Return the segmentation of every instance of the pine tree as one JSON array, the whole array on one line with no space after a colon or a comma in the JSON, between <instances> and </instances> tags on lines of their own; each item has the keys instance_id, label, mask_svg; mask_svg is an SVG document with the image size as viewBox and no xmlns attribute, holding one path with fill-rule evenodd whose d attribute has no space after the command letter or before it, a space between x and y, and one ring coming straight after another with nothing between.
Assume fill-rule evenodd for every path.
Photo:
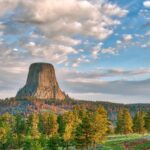
<instances>
[{"instance_id":1,"label":"pine tree","mask_svg":"<svg viewBox=\"0 0 150 150\"><path fill-rule=\"evenodd\" d=\"M91 129L92 127L92 141L95 148L97 144L101 143L105 136L107 131L108 131L108 127L109 123L106 110L105 111L104 107L100 106L102 107L99 107L93 115L92 125Z\"/></svg>"},{"instance_id":2,"label":"pine tree","mask_svg":"<svg viewBox=\"0 0 150 150\"><path fill-rule=\"evenodd\" d=\"M143 134L145 131L145 126L144 128L145 122L144 117L145 115L143 114L145 113L140 111L136 113L134 118L133 121L133 131L137 133Z\"/></svg>"},{"instance_id":3,"label":"pine tree","mask_svg":"<svg viewBox=\"0 0 150 150\"><path fill-rule=\"evenodd\" d=\"M59 125L58 131L60 136L63 137L63 135L65 131L65 124L63 120L63 116L61 115L59 115L57 121Z\"/></svg>"},{"instance_id":4,"label":"pine tree","mask_svg":"<svg viewBox=\"0 0 150 150\"><path fill-rule=\"evenodd\" d=\"M136 133L140 132L139 131L139 116L138 112L137 112L134 117L133 120L133 131Z\"/></svg>"},{"instance_id":5,"label":"pine tree","mask_svg":"<svg viewBox=\"0 0 150 150\"><path fill-rule=\"evenodd\" d=\"M146 114L144 119L145 121L145 127L148 132L150 132L150 109Z\"/></svg>"},{"instance_id":6,"label":"pine tree","mask_svg":"<svg viewBox=\"0 0 150 150\"><path fill-rule=\"evenodd\" d=\"M70 112L72 111L65 113L63 116L64 127L64 131L63 138L66 144L66 148L68 149L68 145L74 140L75 132L75 130L80 121L80 119L79 119L77 114L75 113L77 112Z\"/></svg>"},{"instance_id":7,"label":"pine tree","mask_svg":"<svg viewBox=\"0 0 150 150\"><path fill-rule=\"evenodd\" d=\"M93 142L93 130L92 125L93 127L92 120L92 115L91 113L87 113L82 119L82 121L78 126L76 130L76 137L75 135L76 147L78 148L82 148L80 149L85 148L88 150L89 149Z\"/></svg>"},{"instance_id":8,"label":"pine tree","mask_svg":"<svg viewBox=\"0 0 150 150\"><path fill-rule=\"evenodd\" d=\"M117 115L117 120L116 127L116 131L115 132L119 134L123 134L123 110L122 109L120 110L119 111Z\"/></svg>"},{"instance_id":9,"label":"pine tree","mask_svg":"<svg viewBox=\"0 0 150 150\"><path fill-rule=\"evenodd\" d=\"M5 149L5 146L7 142L7 129L3 127L0 127L0 149Z\"/></svg>"},{"instance_id":10,"label":"pine tree","mask_svg":"<svg viewBox=\"0 0 150 150\"><path fill-rule=\"evenodd\" d=\"M47 113L43 113L42 115L43 129L45 134L50 137L57 135L58 131L58 129L59 125L58 127L57 116L55 114L46 112Z\"/></svg>"},{"instance_id":11,"label":"pine tree","mask_svg":"<svg viewBox=\"0 0 150 150\"><path fill-rule=\"evenodd\" d=\"M38 129L39 125L38 126L39 122L39 117L37 113L33 113L29 116L28 123L29 127L28 125L29 128L28 129L29 133L33 139L38 139L40 136L39 127Z\"/></svg>"},{"instance_id":12,"label":"pine tree","mask_svg":"<svg viewBox=\"0 0 150 150\"><path fill-rule=\"evenodd\" d=\"M43 114L39 113L39 121L38 128L39 126L39 131L42 135L45 134L45 130L43 122Z\"/></svg>"},{"instance_id":13,"label":"pine tree","mask_svg":"<svg viewBox=\"0 0 150 150\"><path fill-rule=\"evenodd\" d=\"M44 134L49 135L49 120L48 122L49 118L48 120L49 116L49 113L47 112L45 112L41 114L40 119L40 125L39 123L40 127L40 130L42 130Z\"/></svg>"},{"instance_id":14,"label":"pine tree","mask_svg":"<svg viewBox=\"0 0 150 150\"><path fill-rule=\"evenodd\" d=\"M1 138L0 140L2 141L0 141L4 149L5 149L5 148L10 146L10 148L11 148L13 141L13 135L14 127L15 123L14 116L7 112L0 116L0 126Z\"/></svg>"},{"instance_id":15,"label":"pine tree","mask_svg":"<svg viewBox=\"0 0 150 150\"><path fill-rule=\"evenodd\" d=\"M49 133L50 137L53 137L57 135L58 131L58 127L57 116L55 114L51 113L50 115L49 113L49 118L48 119L49 123L49 127L50 135Z\"/></svg>"},{"instance_id":16,"label":"pine tree","mask_svg":"<svg viewBox=\"0 0 150 150\"><path fill-rule=\"evenodd\" d=\"M133 132L132 127L133 127L133 123L132 118L128 109L124 109L123 112L123 132L124 134L128 134Z\"/></svg>"},{"instance_id":17,"label":"pine tree","mask_svg":"<svg viewBox=\"0 0 150 150\"><path fill-rule=\"evenodd\" d=\"M24 134L25 134L25 122L24 118L21 114L17 114L15 117L15 127L14 131L17 136L17 143L20 148L20 144L22 143L20 143L22 139Z\"/></svg>"},{"instance_id":18,"label":"pine tree","mask_svg":"<svg viewBox=\"0 0 150 150\"><path fill-rule=\"evenodd\" d=\"M133 126L133 122L130 112L129 113L128 109L124 108L124 109L119 111L117 116L117 120L116 133L124 134L128 134L133 132L132 128Z\"/></svg>"},{"instance_id":19,"label":"pine tree","mask_svg":"<svg viewBox=\"0 0 150 150\"><path fill-rule=\"evenodd\" d=\"M14 118L15 120L14 116L7 112L8 113L4 113L0 118L0 126L2 126L6 127L6 126L11 129L13 129L15 124L15 122Z\"/></svg>"}]
</instances>

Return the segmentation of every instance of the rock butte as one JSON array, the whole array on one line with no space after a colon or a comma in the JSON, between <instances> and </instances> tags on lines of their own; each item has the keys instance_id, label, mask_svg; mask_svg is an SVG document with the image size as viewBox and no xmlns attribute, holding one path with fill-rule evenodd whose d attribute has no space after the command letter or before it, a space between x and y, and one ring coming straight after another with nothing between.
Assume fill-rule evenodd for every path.
<instances>
[{"instance_id":1,"label":"rock butte","mask_svg":"<svg viewBox=\"0 0 150 150\"><path fill-rule=\"evenodd\" d=\"M51 99L64 100L66 96L64 92L63 93L59 87L58 83L56 79L55 72L54 68L52 64L44 63L34 63L30 65L28 76L25 86L21 89L18 92L16 96L16 97L20 98L33 97L41 99Z\"/></svg>"}]
</instances>

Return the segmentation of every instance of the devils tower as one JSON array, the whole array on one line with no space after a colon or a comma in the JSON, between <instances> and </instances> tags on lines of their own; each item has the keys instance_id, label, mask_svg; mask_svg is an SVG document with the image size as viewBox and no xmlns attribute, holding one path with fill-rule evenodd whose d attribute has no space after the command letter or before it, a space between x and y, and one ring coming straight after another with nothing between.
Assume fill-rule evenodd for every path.
<instances>
[{"instance_id":1,"label":"devils tower","mask_svg":"<svg viewBox=\"0 0 150 150\"><path fill-rule=\"evenodd\" d=\"M65 98L65 94L61 90L59 87L58 83L56 79L55 72L54 68L52 64L44 63L34 63L30 65L29 71L26 83L24 87L18 91L16 97L20 98L33 97L41 99L51 99L64 100Z\"/></svg>"}]
</instances>

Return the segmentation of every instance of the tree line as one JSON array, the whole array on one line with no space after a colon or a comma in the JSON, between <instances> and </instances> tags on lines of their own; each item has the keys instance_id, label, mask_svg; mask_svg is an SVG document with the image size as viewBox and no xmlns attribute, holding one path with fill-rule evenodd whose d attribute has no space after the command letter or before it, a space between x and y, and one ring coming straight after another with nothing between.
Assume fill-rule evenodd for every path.
<instances>
[{"instance_id":1,"label":"tree line","mask_svg":"<svg viewBox=\"0 0 150 150\"><path fill-rule=\"evenodd\" d=\"M82 149L97 148L101 144L108 134L112 133L111 123L108 117L107 111L102 106L98 107L95 111L90 111L84 108L85 107L76 106L72 111L68 111L63 114L57 115L51 112L44 112L40 113L34 112L31 114L25 116L18 113L14 115L7 113L0 116L0 149L4 150L11 149L17 149L21 148L24 150L56 150L61 147L63 149L67 149L71 148L78 149ZM128 109L121 109L118 113L116 126L115 129L115 133L120 134L127 134L135 132L140 133L150 132L150 112L147 113L139 112L132 118L130 113L129 113Z\"/></svg>"},{"instance_id":2,"label":"tree line","mask_svg":"<svg viewBox=\"0 0 150 150\"><path fill-rule=\"evenodd\" d=\"M143 134L149 132L150 132L150 111L149 111L146 113L142 111L137 111L134 116L135 117L132 117L128 109L124 108L126 109L122 109L118 112L117 119L116 127L115 132L121 134L125 134L136 133Z\"/></svg>"}]
</instances>

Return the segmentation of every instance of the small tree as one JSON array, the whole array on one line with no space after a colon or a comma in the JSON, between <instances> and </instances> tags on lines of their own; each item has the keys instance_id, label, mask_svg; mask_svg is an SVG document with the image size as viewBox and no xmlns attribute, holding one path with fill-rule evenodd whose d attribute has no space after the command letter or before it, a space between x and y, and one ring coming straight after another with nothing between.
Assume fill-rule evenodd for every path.
<instances>
[{"instance_id":1,"label":"small tree","mask_svg":"<svg viewBox=\"0 0 150 150\"><path fill-rule=\"evenodd\" d=\"M133 120L133 131L137 133L141 133L140 134L142 133L142 135L145 131L145 126L144 128L145 122L144 117L145 115L143 114L145 113L140 111L136 113Z\"/></svg>"},{"instance_id":2,"label":"small tree","mask_svg":"<svg viewBox=\"0 0 150 150\"><path fill-rule=\"evenodd\" d=\"M4 127L0 127L0 147L1 149L5 149L5 145L7 141L7 131Z\"/></svg>"},{"instance_id":3,"label":"small tree","mask_svg":"<svg viewBox=\"0 0 150 150\"><path fill-rule=\"evenodd\" d=\"M58 126L59 128L57 120L57 115L53 114L55 113L50 113L46 112L42 114L43 129L45 134L49 137L56 136L58 132Z\"/></svg>"},{"instance_id":4,"label":"small tree","mask_svg":"<svg viewBox=\"0 0 150 150\"><path fill-rule=\"evenodd\" d=\"M119 134L123 134L123 110L122 109L120 110L119 111L117 115L117 120L116 127L116 131L115 132Z\"/></svg>"},{"instance_id":5,"label":"small tree","mask_svg":"<svg viewBox=\"0 0 150 150\"><path fill-rule=\"evenodd\" d=\"M25 121L24 117L20 114L17 114L15 117L15 124L14 131L17 136L17 141L18 147L20 147L21 141L23 137L23 136L25 133Z\"/></svg>"},{"instance_id":6,"label":"small tree","mask_svg":"<svg viewBox=\"0 0 150 150\"><path fill-rule=\"evenodd\" d=\"M77 114L75 113L77 112L70 112L72 111L65 113L63 116L64 127L64 131L63 138L66 144L66 145L67 150L69 145L72 141L73 142L75 136L75 132L76 128L80 121L80 119L79 119Z\"/></svg>"},{"instance_id":7,"label":"small tree","mask_svg":"<svg viewBox=\"0 0 150 150\"><path fill-rule=\"evenodd\" d=\"M6 113L0 116L0 126L1 130L0 128L1 131L0 131L2 135L1 136L1 141L0 141L3 146L3 148L6 147L6 146L11 148L13 142L11 141L13 141L13 137L14 127L15 123L14 116L8 113Z\"/></svg>"},{"instance_id":8,"label":"small tree","mask_svg":"<svg viewBox=\"0 0 150 150\"><path fill-rule=\"evenodd\" d=\"M133 127L133 123L132 118L128 109L124 109L123 112L123 132L124 134L128 134L133 132L132 127Z\"/></svg>"},{"instance_id":9,"label":"small tree","mask_svg":"<svg viewBox=\"0 0 150 150\"><path fill-rule=\"evenodd\" d=\"M96 145L101 143L105 136L107 131L108 131L108 127L109 123L106 110L105 111L104 107L100 106L102 107L99 107L93 115L92 126L91 125L92 131L92 138L93 146L96 147Z\"/></svg>"},{"instance_id":10,"label":"small tree","mask_svg":"<svg viewBox=\"0 0 150 150\"><path fill-rule=\"evenodd\" d=\"M50 125L49 123L50 133L50 137L53 137L57 135L58 133L58 127L57 116L55 114L51 113L50 115L49 113L49 119Z\"/></svg>"},{"instance_id":11,"label":"small tree","mask_svg":"<svg viewBox=\"0 0 150 150\"><path fill-rule=\"evenodd\" d=\"M40 136L39 127L38 129L39 125L38 126L39 122L39 117L37 113L34 113L30 115L28 119L28 134L31 135L32 138L34 139L38 139Z\"/></svg>"},{"instance_id":12,"label":"small tree","mask_svg":"<svg viewBox=\"0 0 150 150\"><path fill-rule=\"evenodd\" d=\"M91 113L87 113L82 119L81 123L79 124L76 130L76 137L75 135L76 147L79 148L86 148L88 150L91 145L92 145L93 137L93 130L92 125L93 127L92 120L92 115Z\"/></svg>"},{"instance_id":13,"label":"small tree","mask_svg":"<svg viewBox=\"0 0 150 150\"><path fill-rule=\"evenodd\" d=\"M131 115L129 111L127 110L129 109L124 108L124 109L119 111L117 118L117 120L116 133L124 134L128 134L133 132L132 127L133 127L133 123Z\"/></svg>"},{"instance_id":14,"label":"small tree","mask_svg":"<svg viewBox=\"0 0 150 150\"><path fill-rule=\"evenodd\" d=\"M23 150L44 150L40 143L39 142L35 140L35 141L30 140L32 139L27 139L24 144L23 146Z\"/></svg>"},{"instance_id":15,"label":"small tree","mask_svg":"<svg viewBox=\"0 0 150 150\"><path fill-rule=\"evenodd\" d=\"M144 119L145 121L145 127L148 132L150 132L150 109L146 114Z\"/></svg>"}]
</instances>

